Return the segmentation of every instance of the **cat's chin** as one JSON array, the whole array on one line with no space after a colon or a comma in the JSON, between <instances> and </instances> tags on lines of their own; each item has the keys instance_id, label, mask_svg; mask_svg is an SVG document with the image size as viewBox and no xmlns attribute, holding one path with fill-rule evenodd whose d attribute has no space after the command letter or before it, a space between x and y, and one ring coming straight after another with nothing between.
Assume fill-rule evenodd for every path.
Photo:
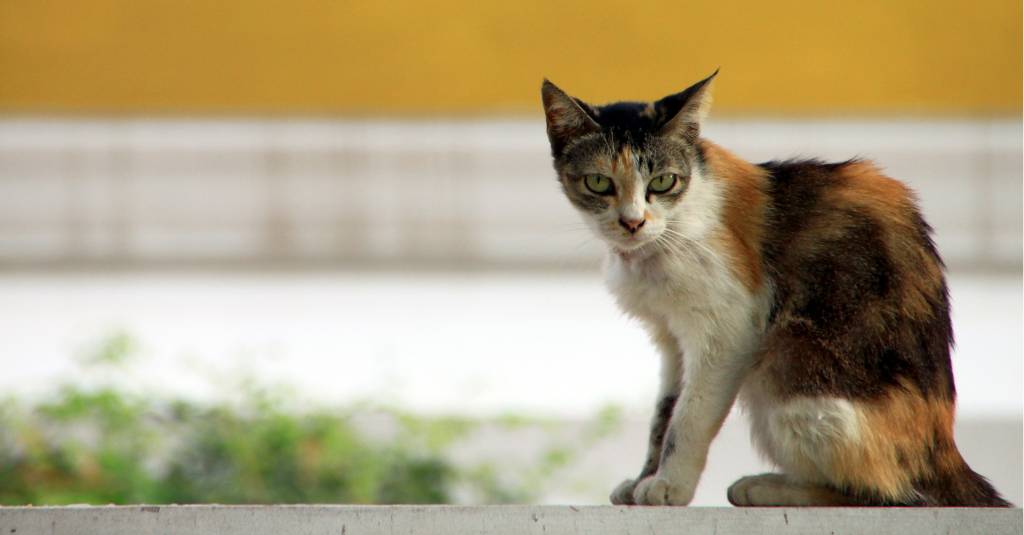
<instances>
[{"instance_id":1,"label":"cat's chin","mask_svg":"<svg viewBox=\"0 0 1024 535\"><path fill-rule=\"evenodd\" d=\"M638 260L648 257L654 252L653 241L646 241L644 242L632 242L624 244L618 243L609 243L609 248L612 253L622 259L627 261Z\"/></svg>"}]
</instances>

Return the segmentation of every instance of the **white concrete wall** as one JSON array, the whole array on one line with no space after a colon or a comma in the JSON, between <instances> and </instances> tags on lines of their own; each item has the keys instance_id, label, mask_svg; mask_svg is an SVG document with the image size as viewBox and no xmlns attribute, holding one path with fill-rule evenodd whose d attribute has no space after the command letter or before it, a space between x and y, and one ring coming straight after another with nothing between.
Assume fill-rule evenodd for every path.
<instances>
[{"instance_id":1,"label":"white concrete wall","mask_svg":"<svg viewBox=\"0 0 1024 535\"><path fill-rule=\"evenodd\" d=\"M1017 535L1022 532L1021 509L952 509L763 508L759 509L644 507L507 506L489 507L403 506L165 506L0 508L0 533L7 535L138 535L184 533L199 535L258 535L262 534L327 535L386 535L401 534L434 535L487 534L493 535L560 534L590 535L639 533L652 534L788 535L811 534L875 535L889 533L904 535L951 534Z\"/></svg>"},{"instance_id":2,"label":"white concrete wall","mask_svg":"<svg viewBox=\"0 0 1024 535\"><path fill-rule=\"evenodd\" d=\"M554 181L541 120L390 121L234 120L50 120L0 119L0 264L100 261L156 263L183 262L349 261L354 263L531 264L551 267L593 265L599 247L585 232ZM844 160L857 155L875 160L919 191L926 215L936 229L941 251L951 265L1020 268L1022 235L1021 124L1018 120L711 120L706 135L754 161L805 155Z\"/></svg>"}]
</instances>

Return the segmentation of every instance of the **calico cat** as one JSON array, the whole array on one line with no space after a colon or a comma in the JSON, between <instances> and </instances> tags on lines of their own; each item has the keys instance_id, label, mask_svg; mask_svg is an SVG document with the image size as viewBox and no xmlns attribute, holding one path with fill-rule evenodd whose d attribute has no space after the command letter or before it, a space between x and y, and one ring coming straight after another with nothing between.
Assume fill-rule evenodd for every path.
<instances>
[{"instance_id":1,"label":"calico cat","mask_svg":"<svg viewBox=\"0 0 1024 535\"><path fill-rule=\"evenodd\" d=\"M624 481L610 496L614 504L688 505L704 468L709 445L738 397L751 417L753 444L782 472L744 477L728 488L728 501L739 506L857 505L1008 506L990 484L965 463L952 438L955 394L950 355L953 338L943 265L911 191L866 160L825 163L813 160L750 164L699 135L716 73L685 90L652 103L625 102L593 107L544 80L542 95L555 170L566 197L609 248L605 266L607 283L622 309L645 325L662 357L661 384L646 461L637 479Z\"/></svg>"}]
</instances>

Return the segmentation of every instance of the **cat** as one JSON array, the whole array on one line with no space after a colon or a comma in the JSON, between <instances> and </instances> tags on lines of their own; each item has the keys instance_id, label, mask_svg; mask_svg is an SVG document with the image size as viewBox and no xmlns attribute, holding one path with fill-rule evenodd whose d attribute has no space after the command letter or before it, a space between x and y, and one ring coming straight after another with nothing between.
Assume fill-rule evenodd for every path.
<instances>
[{"instance_id":1,"label":"cat","mask_svg":"<svg viewBox=\"0 0 1024 535\"><path fill-rule=\"evenodd\" d=\"M736 506L898 505L903 506L1009 506L993 487L965 463L952 437L955 393L950 357L953 336L943 264L912 193L904 184L884 175L872 162L857 159L836 163L807 160L750 164L700 135L716 73L688 88L652 103L623 102L594 107L543 80L542 97L553 162L562 190L593 232L607 244L605 278L621 309L644 324L661 355L662 375L646 460L638 477L624 481L611 493L612 504L685 505L691 501L706 461L709 446L737 398L749 415L753 445L781 472L743 477L728 488L727 499Z\"/></svg>"}]
</instances>

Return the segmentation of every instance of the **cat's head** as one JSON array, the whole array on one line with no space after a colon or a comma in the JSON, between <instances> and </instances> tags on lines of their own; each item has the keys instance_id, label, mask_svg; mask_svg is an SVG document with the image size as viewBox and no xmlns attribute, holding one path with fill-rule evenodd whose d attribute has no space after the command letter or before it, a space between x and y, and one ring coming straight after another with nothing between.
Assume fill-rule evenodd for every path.
<instances>
[{"instance_id":1,"label":"cat's head","mask_svg":"<svg viewBox=\"0 0 1024 535\"><path fill-rule=\"evenodd\" d=\"M648 249L671 240L686 216L688 192L696 181L703 181L698 143L701 123L710 105L710 85L717 72L681 92L651 103L622 102L603 106L593 106L569 95L549 81L543 81L542 95L554 164L564 191L571 202L583 215L586 222L612 249L624 254Z\"/></svg>"}]
</instances>

